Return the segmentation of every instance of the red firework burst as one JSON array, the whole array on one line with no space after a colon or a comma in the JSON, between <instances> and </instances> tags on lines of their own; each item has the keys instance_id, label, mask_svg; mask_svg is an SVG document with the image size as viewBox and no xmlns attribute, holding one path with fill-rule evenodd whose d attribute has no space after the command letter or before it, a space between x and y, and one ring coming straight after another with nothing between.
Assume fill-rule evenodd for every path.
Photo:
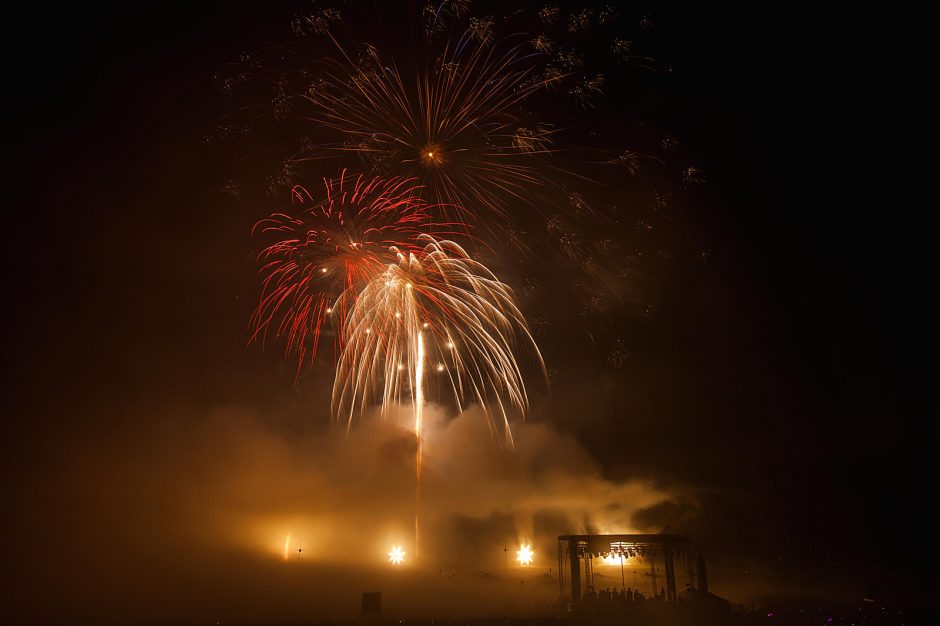
<instances>
[{"instance_id":1,"label":"red firework burst","mask_svg":"<svg viewBox=\"0 0 940 626\"><path fill-rule=\"evenodd\" d=\"M322 335L328 329L342 330L347 299L338 297L348 290L352 295L396 260L388 248L417 249L417 236L431 232L431 206L423 201L414 179L346 178L344 171L338 180L324 180L325 197L318 202L305 187L295 186L292 190L293 202L307 207L295 215L275 213L255 224L252 234L265 239L265 246L257 256L262 285L259 303L251 319L251 341L265 341L270 331L285 342L285 356L297 355L298 373L307 356L313 361ZM438 234L453 227L466 228L462 225L436 223L433 230Z\"/></svg>"}]
</instances>

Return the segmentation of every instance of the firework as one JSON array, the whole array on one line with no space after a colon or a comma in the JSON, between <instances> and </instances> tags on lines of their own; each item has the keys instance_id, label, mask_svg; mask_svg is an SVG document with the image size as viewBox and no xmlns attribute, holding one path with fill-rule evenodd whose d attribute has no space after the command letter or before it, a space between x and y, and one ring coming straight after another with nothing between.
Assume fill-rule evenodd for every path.
<instances>
[{"instance_id":1,"label":"firework","mask_svg":"<svg viewBox=\"0 0 940 626\"><path fill-rule=\"evenodd\" d=\"M420 436L421 414L426 388L443 389L442 400L448 397L455 401L459 412L469 401L479 403L495 433L500 432L511 447L513 438L508 424L512 415L524 416L528 406L526 387L515 354L520 347L528 349L543 369L542 359L509 287L498 280L485 266L471 258L458 243L421 235L421 250L393 249L398 259L364 287L349 310L344 327L343 345L333 391L334 415L348 423L371 406L380 405L384 414L394 405L414 406L416 433Z\"/></svg>"},{"instance_id":2,"label":"firework","mask_svg":"<svg viewBox=\"0 0 940 626\"><path fill-rule=\"evenodd\" d=\"M615 305L624 287L617 271L618 261L607 255L588 255L585 243L609 233L617 217L603 199L622 192L626 181L614 165L638 177L641 163L658 161L637 144L609 145L603 114L595 121L578 113L598 105L608 84L615 83L619 73L609 73L613 59L646 68L637 55L643 41L610 25L615 15L610 7L570 11L548 3L540 11L494 8L492 15L479 14L467 0L444 0L422 5L421 19L428 39L403 47L396 29L360 30L372 21L346 2L297 15L292 28L302 41L271 45L269 52L244 55L233 80L244 88L249 99L226 124L233 129L246 113L251 113L255 141L263 141L273 131L265 152L278 160L267 165L270 193L276 195L312 175L331 173L338 164L373 175L414 178L435 208L432 219L468 222L488 239L486 247L464 242L475 254L493 254L503 271L533 273L553 265L556 278L565 270L573 275L558 288L606 275L607 301ZM555 214L565 216L564 232L541 238L535 231L535 221Z\"/></svg>"},{"instance_id":3,"label":"firework","mask_svg":"<svg viewBox=\"0 0 940 626\"><path fill-rule=\"evenodd\" d=\"M258 224L258 237L277 238L261 252L262 297L252 321L253 339L278 338L300 368L326 346L341 356L333 401L337 418L347 421L367 407L413 404L417 395L483 404L492 425L508 431L506 415L519 414L516 374L490 385L488 362L478 371L451 366L439 335L424 334L421 376L415 375L418 335L405 342L398 376L373 361L366 366L343 344L354 335L343 328L358 300L398 259L389 247L423 264L423 246L416 243L418 233L462 243L478 261L520 282L534 278L544 283L540 293L526 293L525 305L533 314L533 326L548 351L563 325L579 324L591 338L609 331L617 314L638 311L637 294L650 269L633 267L629 250L662 244L664 211L650 204L641 187L656 182L676 139L641 131L628 137L604 100L623 72L658 70L655 61L641 54L647 48L649 20L616 14L611 6L575 10L541 2L539 10L482 6L465 0L418 3L422 13L371 29L373 9L326 1L294 18L292 41L262 45L261 51L246 53L219 85L238 100L238 109L218 127L219 142L256 142L271 195L291 193L304 212L277 214ZM362 236L368 214L343 215L344 223L313 209L319 204L294 183L334 175L338 167L422 187L425 201L418 221L397 225L399 210L380 214L373 240ZM689 188L701 182L703 175L671 155L669 168ZM401 33L417 17L427 37L401 46ZM623 358L607 354L613 339L608 335L599 354L614 368ZM360 233L344 240L368 243L357 250L340 244L347 228ZM231 180L222 189L235 198L250 191ZM497 356L480 346L462 346L459 354ZM467 222L486 240L483 246L467 239ZM584 116L582 110L599 107L597 116Z\"/></svg>"},{"instance_id":4,"label":"firework","mask_svg":"<svg viewBox=\"0 0 940 626\"><path fill-rule=\"evenodd\" d=\"M546 56L528 50L528 43L508 47L495 41L493 19L472 19L469 28L456 40L445 46L437 59L416 69L416 77L403 76L394 62L383 58L374 46L365 45L358 56L348 53L330 33L326 33L340 54L337 58L325 58L315 63L317 79L298 91L285 110L310 123L318 138L310 152L299 159L305 161L354 155L376 172L416 178L434 194L436 205L449 208L470 206L506 217L508 200L529 201L526 188L546 183L544 168L532 162L533 156L552 153L553 131L546 125L528 129L519 116L518 106L536 92L567 77L563 71L548 75L538 71L538 58Z\"/></svg>"},{"instance_id":5,"label":"firework","mask_svg":"<svg viewBox=\"0 0 940 626\"><path fill-rule=\"evenodd\" d=\"M263 341L270 331L284 340L286 357L293 354L298 357L298 371L308 352L311 359L315 356L321 335L333 319L340 328L345 318L346 299L335 302L343 291L359 289L382 272L389 261L389 248L393 246L402 250L414 250L418 235L430 227L430 208L418 195L420 188L410 179L347 178L344 172L338 180L324 182L324 198L318 202L304 187L295 186L292 191L294 202L307 207L295 215L276 213L256 224L252 233L267 240L267 244L258 255L262 285L260 300L251 321L253 340Z\"/></svg>"},{"instance_id":6,"label":"firework","mask_svg":"<svg viewBox=\"0 0 940 626\"><path fill-rule=\"evenodd\" d=\"M333 387L333 414L351 426L354 416L377 404L385 415L392 406L412 406L416 444L415 473L415 555L420 546L420 514L423 441L423 410L428 386L445 390L445 395L455 400L458 412L470 401L479 403L494 434L501 433L509 446L513 446L510 415L524 416L528 406L526 387L515 353L521 343L530 348L544 371L540 354L509 289L482 264L472 259L458 243L423 235L419 239L425 246L419 250L391 249L398 259L357 293L347 292L355 301L350 308L343 329L343 347Z\"/></svg>"}]
</instances>

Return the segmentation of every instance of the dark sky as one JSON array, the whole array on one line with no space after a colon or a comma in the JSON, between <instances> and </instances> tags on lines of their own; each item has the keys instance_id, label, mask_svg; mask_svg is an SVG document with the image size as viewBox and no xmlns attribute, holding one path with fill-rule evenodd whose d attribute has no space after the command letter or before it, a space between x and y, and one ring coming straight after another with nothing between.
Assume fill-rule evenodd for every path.
<instances>
[{"instance_id":1,"label":"dark sky","mask_svg":"<svg viewBox=\"0 0 940 626\"><path fill-rule=\"evenodd\" d=\"M552 427L586 449L606 481L648 480L668 495L667 503L635 513L634 525L690 533L719 556L792 567L791 574L831 564L866 579L892 572L932 576L928 549L918 535L930 528L933 431L926 414L927 237L922 209L907 201L894 163L903 157L884 148L896 86L889 52L870 47L890 25L788 8L654 12L659 56L673 66L673 74L636 106L673 130L708 179L682 222L711 253L710 263L677 269L659 287L658 317L632 335L630 364L616 375L572 366L555 392ZM264 433L308 437L312 421L324 422L320 384L291 390L292 368L274 351L246 347L246 328L256 290L249 229L258 212L218 193L235 160L200 143L226 106L209 77L246 47L285 28L291 8L201 6L50 9L20 18L8 48L3 122L6 152L5 269L3 450L10 565L23 590L12 614L74 616L94 616L108 600L75 583L87 572L104 583L152 565L165 540L160 572L189 569L173 512L159 516L174 481L186 482L187 454L213 455L213 446L187 448L180 432L161 440L166 423L190 423L194 433L220 409L264 414ZM143 596L109 617L147 619L150 599ZM112 537L117 555L100 556Z\"/></svg>"}]
</instances>

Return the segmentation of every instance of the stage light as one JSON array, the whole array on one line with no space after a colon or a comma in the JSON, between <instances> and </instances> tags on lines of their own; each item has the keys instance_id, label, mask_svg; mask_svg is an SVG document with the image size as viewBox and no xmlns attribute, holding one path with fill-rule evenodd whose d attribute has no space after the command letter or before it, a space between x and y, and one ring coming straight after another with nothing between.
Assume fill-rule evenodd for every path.
<instances>
[{"instance_id":1,"label":"stage light","mask_svg":"<svg viewBox=\"0 0 940 626\"><path fill-rule=\"evenodd\" d=\"M403 562L405 554L400 545L398 546L394 546L388 554L388 561L394 565L399 565Z\"/></svg>"},{"instance_id":2,"label":"stage light","mask_svg":"<svg viewBox=\"0 0 940 626\"><path fill-rule=\"evenodd\" d=\"M530 544L523 544L517 552L517 560L522 566L526 566L530 565L534 557L534 553L531 548Z\"/></svg>"}]
</instances>

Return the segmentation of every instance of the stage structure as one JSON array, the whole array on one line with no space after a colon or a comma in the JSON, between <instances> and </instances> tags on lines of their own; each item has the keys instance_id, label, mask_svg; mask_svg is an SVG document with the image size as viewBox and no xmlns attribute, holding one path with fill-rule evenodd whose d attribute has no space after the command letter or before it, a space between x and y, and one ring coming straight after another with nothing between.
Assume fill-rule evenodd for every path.
<instances>
[{"instance_id":1,"label":"stage structure","mask_svg":"<svg viewBox=\"0 0 940 626\"><path fill-rule=\"evenodd\" d=\"M707 574L704 557L694 542L686 536L665 534L625 534L621 535L564 535L558 537L558 564L559 586L561 596L575 602L596 596L593 559L612 556L625 562L632 558L633 570L638 562L647 570L644 574L649 577L649 587L644 583L643 588L652 590L651 596L661 597L668 602L675 602L679 599L676 584L676 565L684 566L688 579L688 588L704 594L708 593ZM664 586L658 586L660 563L666 580Z\"/></svg>"}]
</instances>

